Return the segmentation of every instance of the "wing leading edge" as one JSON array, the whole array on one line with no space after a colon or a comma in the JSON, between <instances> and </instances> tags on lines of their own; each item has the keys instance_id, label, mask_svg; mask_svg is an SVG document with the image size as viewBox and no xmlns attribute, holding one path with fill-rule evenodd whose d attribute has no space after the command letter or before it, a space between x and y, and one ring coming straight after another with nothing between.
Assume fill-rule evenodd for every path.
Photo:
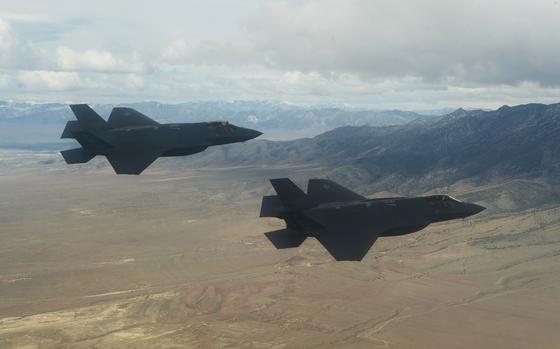
<instances>
[{"instance_id":1,"label":"wing leading edge","mask_svg":"<svg viewBox=\"0 0 560 349\"><path fill-rule=\"evenodd\" d=\"M314 236L337 261L361 261L371 248L375 242L378 236L378 234L374 232L364 230L357 227L348 228L338 227L329 227Z\"/></svg>"},{"instance_id":2,"label":"wing leading edge","mask_svg":"<svg viewBox=\"0 0 560 349\"><path fill-rule=\"evenodd\" d=\"M117 174L126 174L137 175L141 173L160 156L160 152L152 151L135 152L131 151L116 151L106 155L111 165Z\"/></svg>"}]
</instances>

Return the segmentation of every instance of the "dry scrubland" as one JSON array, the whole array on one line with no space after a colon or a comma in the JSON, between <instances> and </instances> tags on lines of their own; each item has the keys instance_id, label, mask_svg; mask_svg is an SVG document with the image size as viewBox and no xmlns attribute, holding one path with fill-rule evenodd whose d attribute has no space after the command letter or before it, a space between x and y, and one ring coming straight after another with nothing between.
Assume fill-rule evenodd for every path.
<instances>
[{"instance_id":1,"label":"dry scrubland","mask_svg":"<svg viewBox=\"0 0 560 349\"><path fill-rule=\"evenodd\" d=\"M412 236L380 238L364 261L335 263L315 240L307 240L299 250L275 251L261 233L278 228L280 221L257 219L260 196L270 191L267 178L295 174L299 178L319 176L322 168L244 168L158 173L156 166L140 177L114 176L109 169L66 169L54 154L2 152L0 162L0 348L223 348L227 347L274 348L559 348L560 340L560 207L548 206L505 214L494 208L470 220L434 225ZM468 188L468 196L487 192L485 188Z\"/></svg>"}]
</instances>

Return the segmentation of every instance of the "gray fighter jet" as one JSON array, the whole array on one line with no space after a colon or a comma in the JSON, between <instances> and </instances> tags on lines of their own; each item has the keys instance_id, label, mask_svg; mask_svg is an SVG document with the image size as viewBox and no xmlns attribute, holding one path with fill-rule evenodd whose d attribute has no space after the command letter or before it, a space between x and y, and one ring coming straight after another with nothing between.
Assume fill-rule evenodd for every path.
<instances>
[{"instance_id":1,"label":"gray fighter jet","mask_svg":"<svg viewBox=\"0 0 560 349\"><path fill-rule=\"evenodd\" d=\"M376 199L368 199L330 180L318 179L309 179L307 195L288 178L269 180L278 195L263 197L260 216L281 218L286 222L287 229L264 233L277 249L299 247L307 237L315 237L337 261L361 261L379 236L396 236L412 233L420 230L432 223L468 217L480 212L486 208L475 204L463 202L447 195L437 195L418 197L400 197Z\"/></svg>"},{"instance_id":2,"label":"gray fighter jet","mask_svg":"<svg viewBox=\"0 0 560 349\"><path fill-rule=\"evenodd\" d=\"M105 155L117 174L139 174L159 157L182 156L189 155L204 151L209 146L240 142L246 141L260 136L262 132L236 126L227 122L213 122L161 124L133 109L120 107L114 108L107 122L87 105L83 104L69 105L78 120L68 122L60 138L74 138L81 144L81 148L62 151L62 155L68 164L85 163L97 155Z\"/></svg>"}]
</instances>

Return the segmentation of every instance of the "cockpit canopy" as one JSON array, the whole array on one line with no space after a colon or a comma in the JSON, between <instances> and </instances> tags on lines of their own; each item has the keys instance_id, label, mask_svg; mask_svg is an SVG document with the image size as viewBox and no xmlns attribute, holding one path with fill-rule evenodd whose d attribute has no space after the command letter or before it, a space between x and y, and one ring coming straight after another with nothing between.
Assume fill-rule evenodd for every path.
<instances>
[{"instance_id":1,"label":"cockpit canopy","mask_svg":"<svg viewBox=\"0 0 560 349\"><path fill-rule=\"evenodd\" d=\"M209 121L211 122L207 122L207 126L211 129L216 131L219 132L231 133L235 131L237 128L235 125L231 124L227 121Z\"/></svg>"},{"instance_id":2,"label":"cockpit canopy","mask_svg":"<svg viewBox=\"0 0 560 349\"><path fill-rule=\"evenodd\" d=\"M224 126L229 125L229 122L227 121L210 121L206 123L210 126Z\"/></svg>"},{"instance_id":3,"label":"cockpit canopy","mask_svg":"<svg viewBox=\"0 0 560 349\"><path fill-rule=\"evenodd\" d=\"M440 209L445 208L451 208L455 207L463 201L461 201L451 196L447 195L430 195L432 196L428 196L424 197L425 200L429 202L432 207Z\"/></svg>"}]
</instances>

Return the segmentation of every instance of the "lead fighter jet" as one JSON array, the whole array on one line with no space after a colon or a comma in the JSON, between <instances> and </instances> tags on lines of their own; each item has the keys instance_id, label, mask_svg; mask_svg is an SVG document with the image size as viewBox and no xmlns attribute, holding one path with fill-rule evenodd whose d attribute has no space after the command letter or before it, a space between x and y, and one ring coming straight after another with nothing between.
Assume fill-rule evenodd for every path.
<instances>
[{"instance_id":1,"label":"lead fighter jet","mask_svg":"<svg viewBox=\"0 0 560 349\"><path fill-rule=\"evenodd\" d=\"M78 121L69 121L62 134L61 138L75 138L83 147L60 152L68 164L85 163L97 155L105 155L117 174L139 174L159 157L181 156L194 154L203 151L210 146L247 141L263 134L258 131L233 125L227 122L213 122L161 124L131 108L117 107L113 109L107 122L86 104L69 105Z\"/></svg>"},{"instance_id":2,"label":"lead fighter jet","mask_svg":"<svg viewBox=\"0 0 560 349\"><path fill-rule=\"evenodd\" d=\"M287 178L269 180L278 195L263 197L260 217L275 217L285 220L288 228L271 232L264 233L277 249L299 247L307 237L315 237L337 261L361 261L378 237L403 235L419 231L432 223L467 217L478 213L486 208L475 204L463 202L447 195L437 195L418 197L402 197L375 199L368 199L330 180L318 179L309 180L307 194Z\"/></svg>"}]
</instances>

